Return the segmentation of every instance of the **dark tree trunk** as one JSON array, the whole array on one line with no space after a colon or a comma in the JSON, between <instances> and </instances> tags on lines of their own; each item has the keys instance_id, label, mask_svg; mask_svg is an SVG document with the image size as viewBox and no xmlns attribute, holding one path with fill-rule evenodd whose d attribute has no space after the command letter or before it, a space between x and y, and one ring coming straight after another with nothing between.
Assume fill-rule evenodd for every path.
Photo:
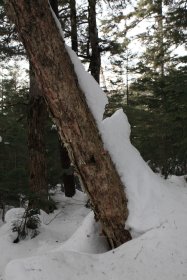
<instances>
[{"instance_id":1,"label":"dark tree trunk","mask_svg":"<svg viewBox=\"0 0 187 280\"><path fill-rule=\"evenodd\" d=\"M78 53L78 46L77 29L77 22L76 5L76 1L74 0L70 0L70 11L71 27L71 45L73 50L77 53Z\"/></svg>"},{"instance_id":2,"label":"dark tree trunk","mask_svg":"<svg viewBox=\"0 0 187 280\"><path fill-rule=\"evenodd\" d=\"M72 164L71 166L71 160L70 162L69 156L67 150L64 146L60 140L60 154L61 158L62 174L62 179L64 188L65 196L70 197L74 196L75 194L75 184L74 169Z\"/></svg>"},{"instance_id":3,"label":"dark tree trunk","mask_svg":"<svg viewBox=\"0 0 187 280\"><path fill-rule=\"evenodd\" d=\"M58 18L59 17L58 4L58 0L51 0L49 1L52 9L57 17Z\"/></svg>"},{"instance_id":4,"label":"dark tree trunk","mask_svg":"<svg viewBox=\"0 0 187 280\"><path fill-rule=\"evenodd\" d=\"M88 108L85 97L78 84L77 77L74 71L74 67L66 50L65 45L49 8L48 2L44 0L36 0L33 5L30 1L20 0L8 0L7 5L9 15L14 22L34 68L37 79L44 94L55 123L58 129L61 140L65 142L70 156L79 173L84 184L84 187L92 203L96 218L100 220L103 231L106 235L112 247L118 246L130 239L130 233L125 228L125 222L128 216L127 201L120 178L108 153L104 150L102 141L93 117Z\"/></svg>"},{"instance_id":5,"label":"dark tree trunk","mask_svg":"<svg viewBox=\"0 0 187 280\"><path fill-rule=\"evenodd\" d=\"M47 210L44 201L47 201L48 197L47 173L46 158L46 153L44 136L44 132L46 113L46 106L45 101L39 89L32 67L30 67L30 94L29 98L28 119L28 141L29 163L29 188L32 194L30 201L30 207L35 208L39 207L44 209L42 210Z\"/></svg>"},{"instance_id":6,"label":"dark tree trunk","mask_svg":"<svg viewBox=\"0 0 187 280\"><path fill-rule=\"evenodd\" d=\"M2 200L0 202L1 207L2 211L2 222L5 222L5 203L3 201L3 197Z\"/></svg>"},{"instance_id":7,"label":"dark tree trunk","mask_svg":"<svg viewBox=\"0 0 187 280\"><path fill-rule=\"evenodd\" d=\"M89 38L91 46L91 51L90 66L90 70L92 75L99 84L100 80L100 74L101 60L99 46L99 42L97 26L96 19L96 0L88 0L89 5L88 8L88 16L89 34Z\"/></svg>"},{"instance_id":8,"label":"dark tree trunk","mask_svg":"<svg viewBox=\"0 0 187 280\"><path fill-rule=\"evenodd\" d=\"M128 107L129 104L129 61L128 52L127 52L126 67L126 101Z\"/></svg>"},{"instance_id":9,"label":"dark tree trunk","mask_svg":"<svg viewBox=\"0 0 187 280\"><path fill-rule=\"evenodd\" d=\"M157 31L158 41L158 48L159 50L157 60L156 62L159 67L160 73L159 73L161 78L164 78L164 55L165 57L164 50L164 44L163 27L163 7L162 9L163 4L163 0L157 0L155 1L156 13Z\"/></svg>"}]
</instances>

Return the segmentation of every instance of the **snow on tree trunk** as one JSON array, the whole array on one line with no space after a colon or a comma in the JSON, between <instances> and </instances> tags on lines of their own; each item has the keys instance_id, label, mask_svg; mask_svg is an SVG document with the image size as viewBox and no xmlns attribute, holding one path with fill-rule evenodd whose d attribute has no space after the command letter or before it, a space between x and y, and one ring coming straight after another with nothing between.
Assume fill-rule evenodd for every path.
<instances>
[{"instance_id":1,"label":"snow on tree trunk","mask_svg":"<svg viewBox=\"0 0 187 280\"><path fill-rule=\"evenodd\" d=\"M108 153L104 150L102 141L94 119L87 105L84 94L81 90L70 58L66 50L64 42L49 7L48 1L42 0L37 0L33 2L22 0L11 0L7 2L7 8L9 16L16 25L17 30L26 49L29 58L32 63L36 76L49 107L50 112L57 127L61 138L66 144L70 157L82 179L86 191L91 201L96 218L101 222L102 228L113 248L122 244L131 238L129 233L125 228L125 222L128 216L127 201L120 178Z\"/></svg>"}]
</instances>

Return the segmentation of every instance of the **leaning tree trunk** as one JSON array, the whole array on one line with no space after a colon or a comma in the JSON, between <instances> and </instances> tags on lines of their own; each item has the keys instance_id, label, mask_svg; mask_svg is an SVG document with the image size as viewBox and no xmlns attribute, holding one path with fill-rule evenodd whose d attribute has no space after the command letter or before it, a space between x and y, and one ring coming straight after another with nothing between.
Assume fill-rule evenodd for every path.
<instances>
[{"instance_id":1,"label":"leaning tree trunk","mask_svg":"<svg viewBox=\"0 0 187 280\"><path fill-rule=\"evenodd\" d=\"M62 171L62 179L64 190L65 196L70 197L74 196L76 192L76 186L75 181L74 170L72 167L68 152L64 144L59 137L59 147L61 163ZM50 4L57 18L59 18L58 5L58 0L50 0ZM74 49L74 51L77 51L77 49ZM76 44L72 45L75 47ZM71 3L70 1L70 5L71 7ZM74 1L76 0L71 0ZM75 32L74 30L73 33Z\"/></svg>"},{"instance_id":2,"label":"leaning tree trunk","mask_svg":"<svg viewBox=\"0 0 187 280\"><path fill-rule=\"evenodd\" d=\"M33 2L22 0L9 0L7 3L8 12L10 17L14 22L34 68L39 83L44 94L54 121L58 129L59 135L68 148L69 153L72 157L73 161L81 176L85 189L91 200L96 218L100 220L103 231L106 235L112 247L118 246L130 239L130 234L125 228L125 222L128 216L127 201L120 178L108 153L104 150L102 141L94 119L88 108L85 97L78 84L78 81L70 58L66 50L64 42L50 10L48 1L44 0L37 0Z\"/></svg>"},{"instance_id":3,"label":"leaning tree trunk","mask_svg":"<svg viewBox=\"0 0 187 280\"><path fill-rule=\"evenodd\" d=\"M30 202L30 208L41 208L48 211L47 207L48 193L47 175L46 154L44 135L44 130L46 115L46 106L45 101L38 86L33 70L30 64L30 90L29 95L28 118L28 143L29 165L29 189L31 193Z\"/></svg>"}]
</instances>

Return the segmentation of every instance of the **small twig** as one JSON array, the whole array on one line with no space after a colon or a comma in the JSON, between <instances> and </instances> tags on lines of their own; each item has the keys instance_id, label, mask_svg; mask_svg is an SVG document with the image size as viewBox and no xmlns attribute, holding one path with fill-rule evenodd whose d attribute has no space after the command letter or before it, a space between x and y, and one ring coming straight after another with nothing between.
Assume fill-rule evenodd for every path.
<instances>
[{"instance_id":1,"label":"small twig","mask_svg":"<svg viewBox=\"0 0 187 280\"><path fill-rule=\"evenodd\" d=\"M77 205L84 206L86 204L84 203L65 203L65 206L72 205Z\"/></svg>"},{"instance_id":2,"label":"small twig","mask_svg":"<svg viewBox=\"0 0 187 280\"><path fill-rule=\"evenodd\" d=\"M45 225L49 225L57 216L63 212L65 211L62 210L56 214L48 223L45 223Z\"/></svg>"},{"instance_id":3,"label":"small twig","mask_svg":"<svg viewBox=\"0 0 187 280\"><path fill-rule=\"evenodd\" d=\"M140 250L138 252L134 258L136 260L142 251L143 247L143 245Z\"/></svg>"}]
</instances>

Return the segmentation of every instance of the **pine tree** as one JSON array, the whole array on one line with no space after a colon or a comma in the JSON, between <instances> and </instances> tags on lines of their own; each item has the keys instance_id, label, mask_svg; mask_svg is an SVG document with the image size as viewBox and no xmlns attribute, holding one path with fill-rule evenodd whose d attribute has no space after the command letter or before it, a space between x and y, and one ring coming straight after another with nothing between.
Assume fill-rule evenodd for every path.
<instances>
[{"instance_id":1,"label":"pine tree","mask_svg":"<svg viewBox=\"0 0 187 280\"><path fill-rule=\"evenodd\" d=\"M175 119L178 119L178 122L174 121L174 116L170 100L175 100L176 104L175 103L176 109L179 104L178 98L177 97L180 91L185 103L185 96L182 88L176 87L172 81L173 78L176 84L180 72L180 77L183 77L183 84L185 81L185 69L180 69L176 59L172 52L172 48L175 46L183 45L184 41L184 36L181 36L181 40L176 41L176 37L172 36L170 30L171 22L176 23L173 16L176 12L174 5L164 6L164 1L159 0L152 3L152 1L144 1L139 1L137 16L145 17L145 12L154 19L152 29L148 28L147 33L143 33L140 37L146 48L145 52L140 57L140 61L137 66L137 71L140 75L136 82L131 86L131 90L137 91L141 94L136 101L137 105L142 107L142 112L146 110L147 112L143 116L149 115L149 117L144 120L141 119L142 125L142 133L140 129L140 134L139 138L142 137L142 140L134 138L134 142L143 154L146 160L152 159L152 166L157 166L165 177L172 173L179 174L184 174L186 167L184 161L179 161L179 152L173 147L177 146L180 141L176 136L174 131L181 126L179 118L175 115ZM145 131L145 121L149 128L146 133L147 137L146 142L144 137ZM174 79L173 72L176 74L177 79ZM148 9L144 10L146 4ZM133 131L137 130L137 124L136 127ZM183 145L183 151L184 152L185 146ZM184 117L185 119L185 113L183 110ZM163 14L163 6L165 11ZM155 121L152 123L151 119Z\"/></svg>"},{"instance_id":2,"label":"pine tree","mask_svg":"<svg viewBox=\"0 0 187 280\"><path fill-rule=\"evenodd\" d=\"M138 63L133 67L133 53L128 59L128 43L122 48L118 47L119 51L112 56L114 78L111 82L113 89L109 96L110 103L107 109L107 114L111 114L116 108L123 107L128 116L132 129L132 140L135 146L139 149L143 156L150 164L154 171L160 170L166 178L169 174L185 174L186 170L186 164L184 158L180 155L186 155L186 139L184 119L186 118L185 107L181 110L182 116L176 108L175 115L172 107L179 108L181 100L186 103L183 87L185 83L185 67L180 67L181 63L185 58L177 56L173 53L173 49L184 45L185 39L186 18L185 16L186 12L185 1L179 1L175 2L158 0L154 2L150 0L142 0L137 2L135 9L128 14L122 14L119 18L115 15L116 21L124 20L124 32L115 29L115 21L103 20L103 32L109 36L113 33L116 37L116 43L118 37L126 35L126 42L134 40L128 37L128 32L142 21L146 22L147 28L137 35L133 35L135 39L140 41L145 50L144 52L137 52L136 61L138 57ZM135 82L129 84L129 73L132 80L132 71L134 72ZM175 133L176 129L183 139L182 143ZM126 68L126 82L123 80L124 72L124 68ZM120 78L117 80L116 69ZM125 102L125 91L127 96L127 102ZM119 86L122 82L121 90ZM124 85L126 83L126 90Z\"/></svg>"},{"instance_id":3,"label":"pine tree","mask_svg":"<svg viewBox=\"0 0 187 280\"><path fill-rule=\"evenodd\" d=\"M28 193L28 186L27 177L28 171L26 162L27 162L26 128L26 117L28 89L28 85L20 83L18 80L19 74L19 69L14 67L6 69L7 74L5 74L0 77L1 81L1 94L0 119L0 134L1 138L0 145L0 200L3 205L19 206L21 194L24 196Z\"/></svg>"}]
</instances>

